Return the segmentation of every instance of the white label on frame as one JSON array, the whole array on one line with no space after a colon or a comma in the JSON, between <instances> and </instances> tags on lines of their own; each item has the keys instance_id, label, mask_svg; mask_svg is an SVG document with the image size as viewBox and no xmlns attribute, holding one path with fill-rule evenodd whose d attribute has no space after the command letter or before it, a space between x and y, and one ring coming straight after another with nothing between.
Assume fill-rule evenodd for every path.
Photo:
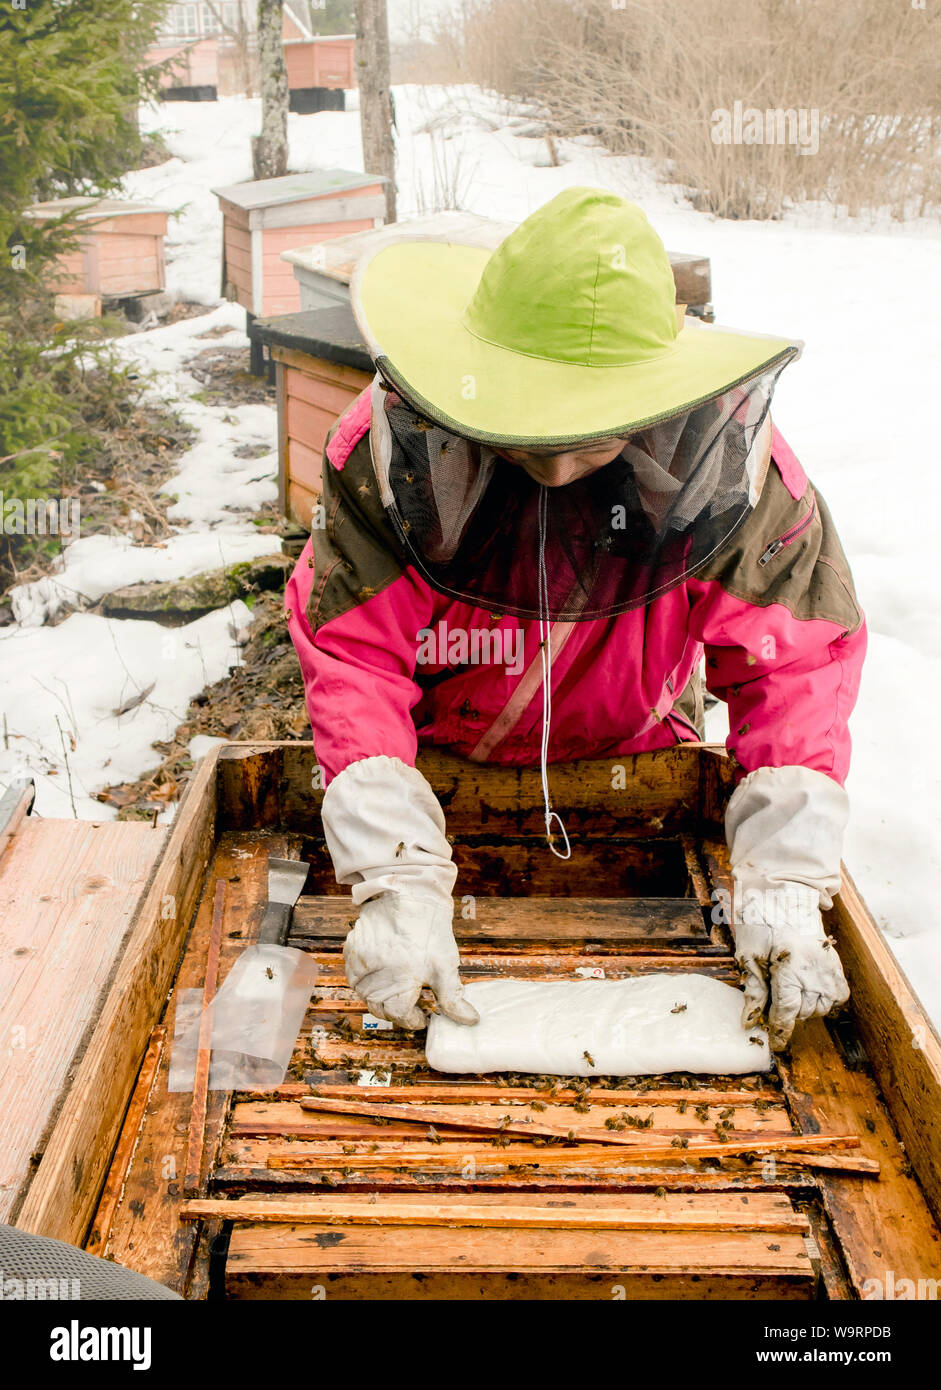
<instances>
[{"instance_id":1,"label":"white label on frame","mask_svg":"<svg viewBox=\"0 0 941 1390\"><path fill-rule=\"evenodd\" d=\"M362 1028L364 1032L370 1032L382 1030L392 1029L394 1025L391 1021L379 1018L368 1012L364 1012L362 1019Z\"/></svg>"}]
</instances>

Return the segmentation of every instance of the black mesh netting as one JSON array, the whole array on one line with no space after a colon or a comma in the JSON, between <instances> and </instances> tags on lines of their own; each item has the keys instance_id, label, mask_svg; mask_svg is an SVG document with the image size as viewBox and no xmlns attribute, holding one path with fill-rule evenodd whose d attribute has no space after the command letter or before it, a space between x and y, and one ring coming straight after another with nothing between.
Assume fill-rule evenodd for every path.
<instances>
[{"instance_id":1,"label":"black mesh netting","mask_svg":"<svg viewBox=\"0 0 941 1390\"><path fill-rule=\"evenodd\" d=\"M685 580L723 547L757 502L764 451L754 446L769 409L775 384L786 362L706 403L631 436L617 458L588 476L559 487L546 488L486 446L459 437L421 417L400 395L376 382L373 393L373 458L387 510L404 545L430 585L446 594L503 613L568 621L613 615L641 605ZM547 608L539 598L540 553L543 557Z\"/></svg>"},{"instance_id":2,"label":"black mesh netting","mask_svg":"<svg viewBox=\"0 0 941 1390\"><path fill-rule=\"evenodd\" d=\"M0 1225L0 1285L4 1299L105 1301L180 1300L180 1295L150 1278L55 1239L32 1234L7 1225Z\"/></svg>"}]
</instances>

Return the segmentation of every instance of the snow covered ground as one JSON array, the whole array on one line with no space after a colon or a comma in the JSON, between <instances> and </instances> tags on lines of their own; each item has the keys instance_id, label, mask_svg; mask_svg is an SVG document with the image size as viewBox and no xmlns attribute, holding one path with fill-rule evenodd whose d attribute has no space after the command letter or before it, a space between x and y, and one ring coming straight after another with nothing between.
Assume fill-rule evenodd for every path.
<instances>
[{"instance_id":1,"label":"snow covered ground","mask_svg":"<svg viewBox=\"0 0 941 1390\"><path fill-rule=\"evenodd\" d=\"M176 532L159 545L136 545L127 537L94 535L78 539L67 547L58 572L11 592L16 624L0 630L0 711L6 720L0 745L0 788L15 776L31 776L36 780L38 814L109 820L116 810L96 800L94 794L109 785L133 780L160 762L153 741L168 739L184 719L190 699L236 664L252 616L240 600L176 630L138 619L113 619L76 612L54 627L47 622L65 609L91 603L126 585L149 580L171 580L228 567L280 549L278 537L259 532L253 522L259 503L276 498L276 421L273 409L262 405L206 405L199 382L186 371L186 359L208 345L245 344L244 312L227 302L201 316L117 340L115 349L148 372L148 396L173 404L197 437L163 490L177 499L168 511ZM254 444L253 457L236 457L234 449ZM210 340L199 338L209 330L228 329Z\"/></svg>"},{"instance_id":2,"label":"snow covered ground","mask_svg":"<svg viewBox=\"0 0 941 1390\"><path fill-rule=\"evenodd\" d=\"M520 219L567 185L604 185L642 204L670 249L709 255L719 320L730 325L795 336L807 344L801 361L786 372L776 396L776 421L829 503L850 558L871 631L870 653L853 725L855 756L849 784L854 814L845 854L862 891L936 1021L941 1023L941 946L938 899L941 882L941 760L928 717L941 684L941 615L932 597L937 503L941 489L935 395L941 371L941 340L932 308L932 287L941 283L941 223L834 220L825 209L803 208L778 223L724 222L694 211L676 188L658 182L643 161L608 156L587 140L561 144L562 165L550 167L544 142L521 134L527 124L501 103L473 90L408 87L395 90L399 140L399 217L434 209L449 186L465 209L506 220ZM273 489L274 459L235 460L231 442L254 438L275 445L274 415L267 407L215 410L189 398L197 385L184 369L196 335L219 323L232 326L231 342L241 341L242 311L218 302L221 221L211 189L251 177L249 136L259 128L258 102L230 98L217 103L169 104L143 114L144 127L163 131L174 159L126 178L126 193L179 210L167 236L168 286L207 306L207 316L122 340L119 347L159 374L156 390L179 401L200 435L169 488L180 497L173 515L185 537L161 564L187 574L188 545L249 544L252 507ZM40 705L36 675L61 695L56 679L81 687L80 768L86 791L139 773L156 761L145 745L149 727L141 713L133 741L122 736L133 715L115 716L127 678L105 657L126 624L79 614L57 627L13 628L0 633L0 658L18 657L1 693L10 728L27 727L50 761L39 805L45 814L69 814L55 715L59 700ZM290 116L291 167L362 167L357 111ZM144 563L118 547L98 555L76 548L61 581L89 593L145 575ZM162 673L154 695L170 720L200 684L188 660L159 665L160 629L134 674L143 686ZM197 643L210 681L236 658L227 618L210 615ZM0 749L0 786L24 759ZM108 813L83 795L75 799L79 815ZM721 708L711 717L711 735L724 737ZM34 594L34 615L50 596ZM120 747L121 773L110 762ZM272 477L252 483L268 466Z\"/></svg>"}]
</instances>

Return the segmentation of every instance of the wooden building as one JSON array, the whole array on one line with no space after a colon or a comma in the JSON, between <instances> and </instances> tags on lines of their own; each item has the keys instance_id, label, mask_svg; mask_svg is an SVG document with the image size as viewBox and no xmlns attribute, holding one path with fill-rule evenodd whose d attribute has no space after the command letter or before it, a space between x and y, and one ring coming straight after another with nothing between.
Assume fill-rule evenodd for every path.
<instances>
[{"instance_id":1,"label":"wooden building","mask_svg":"<svg viewBox=\"0 0 941 1390\"><path fill-rule=\"evenodd\" d=\"M144 57L148 66L167 65L158 78L164 100L215 100L221 96L252 94L258 90L257 7L255 0L224 0L214 5L171 0L161 30ZM313 93L335 95L334 107L343 109L343 91L357 86L354 52L356 35L322 35L314 34L299 12L284 0L282 31L292 110L318 110Z\"/></svg>"},{"instance_id":2,"label":"wooden building","mask_svg":"<svg viewBox=\"0 0 941 1390\"><path fill-rule=\"evenodd\" d=\"M168 212L157 205L104 198L72 197L32 205L25 215L35 221L51 221L68 215L79 225L82 234L79 248L60 258L54 278L56 293L118 298L163 290L165 286L164 238L167 230Z\"/></svg>"}]
</instances>

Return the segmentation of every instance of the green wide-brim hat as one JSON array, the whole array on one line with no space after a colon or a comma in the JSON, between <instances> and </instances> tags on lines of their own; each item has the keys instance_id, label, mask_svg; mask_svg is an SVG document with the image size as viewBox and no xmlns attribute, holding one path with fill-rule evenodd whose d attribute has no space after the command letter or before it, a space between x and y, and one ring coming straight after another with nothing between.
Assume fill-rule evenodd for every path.
<instances>
[{"instance_id":1,"label":"green wide-brim hat","mask_svg":"<svg viewBox=\"0 0 941 1390\"><path fill-rule=\"evenodd\" d=\"M352 310L379 373L421 413L454 433L486 443L539 447L628 434L690 409L798 355L801 345L792 340L708 326L689 316L678 325L674 280L666 250L641 209L610 192L572 187L532 214L492 252L476 246L421 239L388 244L357 267L351 286Z\"/></svg>"}]
</instances>

